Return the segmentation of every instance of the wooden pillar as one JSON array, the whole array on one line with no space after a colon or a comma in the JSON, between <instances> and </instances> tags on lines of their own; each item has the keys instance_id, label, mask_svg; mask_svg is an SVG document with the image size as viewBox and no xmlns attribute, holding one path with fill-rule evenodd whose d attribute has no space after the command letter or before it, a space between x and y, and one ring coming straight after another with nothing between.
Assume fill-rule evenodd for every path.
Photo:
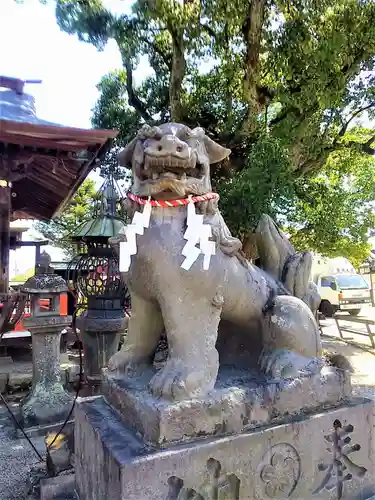
<instances>
[{"instance_id":1,"label":"wooden pillar","mask_svg":"<svg viewBox=\"0 0 375 500\"><path fill-rule=\"evenodd\" d=\"M10 215L11 205L10 188L9 183L1 180L0 189L0 265L0 293L9 293L9 262L10 240Z\"/></svg>"}]
</instances>

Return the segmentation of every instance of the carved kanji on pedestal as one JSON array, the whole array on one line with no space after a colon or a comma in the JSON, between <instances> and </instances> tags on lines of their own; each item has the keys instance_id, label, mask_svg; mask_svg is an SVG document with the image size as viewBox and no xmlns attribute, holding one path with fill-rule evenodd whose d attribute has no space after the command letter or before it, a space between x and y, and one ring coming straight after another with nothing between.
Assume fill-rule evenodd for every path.
<instances>
[{"instance_id":1,"label":"carved kanji on pedestal","mask_svg":"<svg viewBox=\"0 0 375 500\"><path fill-rule=\"evenodd\" d=\"M325 442L329 445L327 449L331 454L331 459L328 463L324 462L318 465L318 470L326 472L319 486L313 492L314 496L324 490L331 491L336 489L336 499L339 500L343 497L344 482L352 480L353 476L362 477L366 474L367 469L356 464L348 458L348 455L361 449L360 444L351 444L351 437L349 436L355 428L351 425L342 425L339 420L335 420L333 424L333 432L324 436Z\"/></svg>"},{"instance_id":2,"label":"carved kanji on pedestal","mask_svg":"<svg viewBox=\"0 0 375 500\"><path fill-rule=\"evenodd\" d=\"M222 474L220 462L212 458L207 461L207 467L208 479L200 486L195 489L184 487L184 481L181 479L173 476L168 480L169 490L167 500L238 500L239 496L240 481L235 474Z\"/></svg>"}]
</instances>

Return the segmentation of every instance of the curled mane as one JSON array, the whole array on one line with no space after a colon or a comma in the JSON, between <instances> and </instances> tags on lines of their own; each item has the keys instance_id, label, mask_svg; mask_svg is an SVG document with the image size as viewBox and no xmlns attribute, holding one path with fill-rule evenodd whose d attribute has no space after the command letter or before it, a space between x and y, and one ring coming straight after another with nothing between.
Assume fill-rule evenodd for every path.
<instances>
[{"instance_id":1,"label":"curled mane","mask_svg":"<svg viewBox=\"0 0 375 500\"><path fill-rule=\"evenodd\" d=\"M242 244L240 240L232 235L221 214L219 210L216 210L215 214L211 215L207 217L206 223L210 223L212 229L212 233L215 240L217 244L223 253L231 257L237 256L242 262L243 257L241 251L242 249Z\"/></svg>"}]
</instances>

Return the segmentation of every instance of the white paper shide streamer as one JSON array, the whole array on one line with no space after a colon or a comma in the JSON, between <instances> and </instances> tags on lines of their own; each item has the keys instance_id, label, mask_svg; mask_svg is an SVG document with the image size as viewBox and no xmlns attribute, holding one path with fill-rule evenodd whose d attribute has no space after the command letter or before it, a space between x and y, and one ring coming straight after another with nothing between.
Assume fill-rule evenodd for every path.
<instances>
[{"instance_id":1,"label":"white paper shide streamer","mask_svg":"<svg viewBox=\"0 0 375 500\"><path fill-rule=\"evenodd\" d=\"M196 215L194 203L190 202L187 206L187 228L185 232L184 237L187 241L182 251L182 254L185 258L181 266L184 270L189 270L200 254L203 253L204 257L203 262L203 269L208 270L209 268L211 256L215 254L215 242L208 239L212 237L211 226L203 223L203 215L197 214ZM195 245L199 244L199 248Z\"/></svg>"},{"instance_id":2,"label":"white paper shide streamer","mask_svg":"<svg viewBox=\"0 0 375 500\"><path fill-rule=\"evenodd\" d=\"M149 227L151 212L151 203L149 199L144 206L143 213L135 212L131 223L125 227L126 242L122 241L119 246L119 272L128 272L131 264L131 256L137 254L137 248L136 235L144 235L144 229Z\"/></svg>"},{"instance_id":3,"label":"white paper shide streamer","mask_svg":"<svg viewBox=\"0 0 375 500\"><path fill-rule=\"evenodd\" d=\"M200 254L203 253L203 270L209 270L211 256L215 254L215 242L209 240L212 236L211 225L203 223L203 215L196 214L194 202L190 201L187 206L187 228L183 237L187 241L181 253L185 258L181 266L184 270L189 270ZM126 242L122 241L119 246L119 272L128 272L131 264L131 256L137 254L137 246L136 235L144 235L144 229L149 227L152 206L149 199L144 206L143 213L135 212L131 223L124 228L124 232L126 236Z\"/></svg>"}]
</instances>

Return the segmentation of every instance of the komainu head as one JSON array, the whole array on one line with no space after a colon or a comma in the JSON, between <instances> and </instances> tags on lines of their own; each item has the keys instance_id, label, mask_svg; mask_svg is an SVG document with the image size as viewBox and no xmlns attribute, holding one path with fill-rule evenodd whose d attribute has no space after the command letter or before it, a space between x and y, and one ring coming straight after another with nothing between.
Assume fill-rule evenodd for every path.
<instances>
[{"instance_id":1,"label":"komainu head","mask_svg":"<svg viewBox=\"0 0 375 500\"><path fill-rule=\"evenodd\" d=\"M185 125L174 123L169 123L151 127L147 125L143 126L134 139L119 153L119 162L121 166L132 167L133 183L131 190L133 194L143 197L151 196L155 199L162 199L166 200L191 195L200 195L211 191L210 170L210 164L218 163L229 156L230 150L219 145L207 136L202 128L191 129Z\"/></svg>"}]
</instances>

